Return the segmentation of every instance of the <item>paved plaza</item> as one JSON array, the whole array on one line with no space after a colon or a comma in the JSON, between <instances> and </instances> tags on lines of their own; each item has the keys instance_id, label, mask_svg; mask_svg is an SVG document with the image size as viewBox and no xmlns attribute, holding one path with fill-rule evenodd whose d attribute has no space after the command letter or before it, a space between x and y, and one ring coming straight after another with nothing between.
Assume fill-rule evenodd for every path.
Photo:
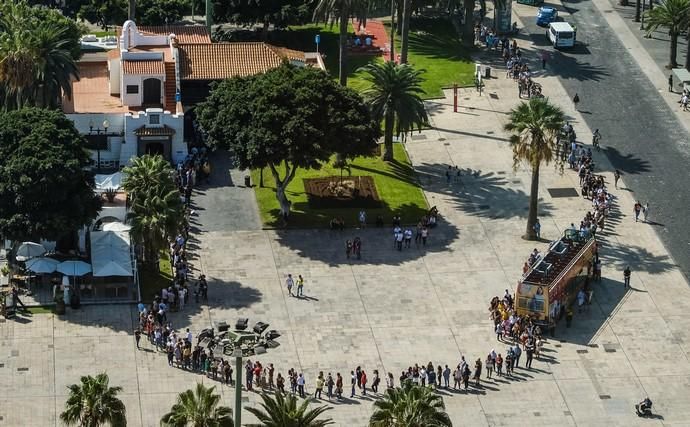
<instances>
[{"instance_id":1,"label":"paved plaza","mask_svg":"<svg viewBox=\"0 0 690 427\"><path fill-rule=\"evenodd\" d=\"M279 347L257 358L285 374L290 367L304 373L311 393L318 372L343 374L347 388L349 372L359 365L372 377L373 370L393 373L397 384L400 371L415 363L456 366L463 354L470 364L493 349L505 354L505 345L496 341L487 309L490 298L513 290L524 262L534 246L543 251L547 244L523 241L531 173L523 166L514 171L506 133L502 129L508 110L518 102L516 85L498 68L481 96L473 89L461 89L459 113L452 113L452 92L446 92L446 99L428 101L434 128L412 136L407 147L430 204L437 206L443 220L432 232L427 247L395 251L390 228L333 232L325 230L258 230L255 215L249 212L244 221L228 220L233 228L222 226L223 211L238 211L223 204L247 200L242 187L227 188L233 195L222 195L223 186L196 196L205 211L199 213L195 267L209 278L209 304L191 304L169 317L177 329L190 328L193 333L222 321L233 323L238 317L267 322L282 333ZM654 232L658 225L634 222L632 212L636 188L626 188L625 177L616 194L617 210L602 235L603 282L594 286L593 303L585 313L576 313L572 329L559 323L555 338L549 339L541 359L535 361L532 370L517 368L513 378L487 381L467 392L440 391L455 426L566 425L690 425L690 331L686 324L690 306L690 288ZM156 426L177 395L198 381L216 385L226 405L233 406L234 389L192 373L168 367L164 353L158 353L147 343L137 351L132 333L136 325L136 309L128 305L89 306L61 317L46 314L0 323L0 426L56 426L67 395L67 385L78 382L80 376L107 370L112 384L122 386L130 426ZM566 170L562 175L549 166L542 168L540 187L540 215L543 238L554 240L573 222L581 221L589 203L580 197L552 198L548 188L579 188L576 172ZM376 394L334 403L328 413L339 426L366 426ZM549 99L562 106L582 139L591 134L555 76L536 73ZM283 282L288 273L305 276L305 298L290 298ZM632 407L647 394L654 402L655 419L638 419ZM344 241L359 236L363 241L362 260L346 260ZM594 153L597 168L612 183L612 168L602 154ZM446 182L444 172L450 164L464 172L459 181ZM623 268L629 264L633 272L630 289L623 290ZM245 392L245 406L256 406L260 396ZM245 410L243 422L255 421ZM212 218L212 226L205 227L204 218ZM528 56L535 57L529 46L524 46Z\"/></svg>"}]
</instances>

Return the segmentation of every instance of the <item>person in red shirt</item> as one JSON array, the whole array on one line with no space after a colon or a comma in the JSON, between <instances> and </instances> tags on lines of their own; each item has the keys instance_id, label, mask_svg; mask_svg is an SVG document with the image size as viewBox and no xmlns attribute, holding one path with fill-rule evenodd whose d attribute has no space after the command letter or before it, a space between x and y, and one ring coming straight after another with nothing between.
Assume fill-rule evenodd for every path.
<instances>
[{"instance_id":1,"label":"person in red shirt","mask_svg":"<svg viewBox=\"0 0 690 427\"><path fill-rule=\"evenodd\" d=\"M367 380L367 376L364 370L362 370L361 376L362 394L365 395L366 395L366 388Z\"/></svg>"}]
</instances>

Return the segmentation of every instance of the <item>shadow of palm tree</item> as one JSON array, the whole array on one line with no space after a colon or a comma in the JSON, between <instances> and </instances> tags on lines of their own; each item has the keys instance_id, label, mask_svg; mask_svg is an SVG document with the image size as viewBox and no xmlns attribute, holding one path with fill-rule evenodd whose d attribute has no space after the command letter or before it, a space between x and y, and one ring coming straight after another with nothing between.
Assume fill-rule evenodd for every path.
<instances>
[{"instance_id":1,"label":"shadow of palm tree","mask_svg":"<svg viewBox=\"0 0 690 427\"><path fill-rule=\"evenodd\" d=\"M648 173L651 171L650 162L644 159L638 157L632 154L624 154L614 147L608 146L603 149L606 155L614 168L619 170L625 174L639 174Z\"/></svg>"},{"instance_id":2,"label":"shadow of palm tree","mask_svg":"<svg viewBox=\"0 0 690 427\"><path fill-rule=\"evenodd\" d=\"M420 164L415 169L426 190L450 196L453 204L465 213L474 216L493 219L504 218L527 218L528 214L529 194L517 187L529 186L529 182L524 183L518 178L509 178L497 172L491 172L483 173L479 170L461 169L461 176L459 181L453 175L449 184L446 180L445 173L447 165L437 164ZM550 216L553 207L550 202L539 199L539 217Z\"/></svg>"}]
</instances>

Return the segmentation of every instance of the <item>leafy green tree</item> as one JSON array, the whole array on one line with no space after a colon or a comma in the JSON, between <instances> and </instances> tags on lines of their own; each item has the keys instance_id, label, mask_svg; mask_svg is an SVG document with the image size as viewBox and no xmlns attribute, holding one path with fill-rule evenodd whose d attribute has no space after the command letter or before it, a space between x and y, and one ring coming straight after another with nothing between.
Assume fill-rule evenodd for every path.
<instances>
[{"instance_id":1,"label":"leafy green tree","mask_svg":"<svg viewBox=\"0 0 690 427\"><path fill-rule=\"evenodd\" d=\"M530 193L528 221L524 238L530 240L536 240L537 236L534 227L538 214L539 173L542 162L547 164L553 161L562 169L562 159L556 155L558 148L557 137L564 123L564 112L544 98L532 98L527 102L523 102L510 111L509 122L503 127L511 133L510 142L513 151L514 169L518 167L520 163L527 162L532 170L532 175Z\"/></svg>"},{"instance_id":2,"label":"leafy green tree","mask_svg":"<svg viewBox=\"0 0 690 427\"><path fill-rule=\"evenodd\" d=\"M393 61L372 63L362 68L367 72L363 78L371 83L371 87L364 92L369 102L375 118L384 121L384 149L382 155L383 160L389 161L393 160L393 135L411 132L415 127L419 129L428 123L428 117L420 94L424 92L421 87L423 70L415 70L412 66L405 64L396 65Z\"/></svg>"},{"instance_id":3,"label":"leafy green tree","mask_svg":"<svg viewBox=\"0 0 690 427\"><path fill-rule=\"evenodd\" d=\"M31 7L25 1L0 3L0 92L5 110L19 108L26 106L36 106L56 108L63 92L69 97L71 93L71 79L78 79L78 71L76 61L81 54L79 40L81 29L71 20L62 16L55 10L39 7Z\"/></svg>"},{"instance_id":4,"label":"leafy green tree","mask_svg":"<svg viewBox=\"0 0 690 427\"><path fill-rule=\"evenodd\" d=\"M128 4L127 0L89 0L81 6L77 15L81 19L86 20L93 24L100 25L103 29L107 29L109 25L122 25L128 17Z\"/></svg>"},{"instance_id":5,"label":"leafy green tree","mask_svg":"<svg viewBox=\"0 0 690 427\"><path fill-rule=\"evenodd\" d=\"M229 79L215 86L206 100L197 107L197 118L209 137L210 144L227 148L234 152L241 169L268 167L276 181L276 196L281 206L280 213L282 218L287 219L290 211L290 202L284 192L299 168L318 169L336 152L344 156L352 156L371 151L380 132L378 124L373 120L368 107L357 93L336 83L323 71L309 67L298 67L285 63L279 67L262 74L244 78Z\"/></svg>"},{"instance_id":6,"label":"leafy green tree","mask_svg":"<svg viewBox=\"0 0 690 427\"><path fill-rule=\"evenodd\" d=\"M313 13L313 3L309 1L297 0L236 0L232 1L216 0L213 3L214 22L228 22L245 26L262 25L265 38L270 26L281 29L291 25L300 25L309 22ZM195 9L203 13L203 6Z\"/></svg>"},{"instance_id":7,"label":"leafy green tree","mask_svg":"<svg viewBox=\"0 0 690 427\"><path fill-rule=\"evenodd\" d=\"M451 427L452 423L445 409L442 397L434 393L431 388L419 386L407 381L400 387L386 390L384 397L374 403L374 412L370 418L369 427Z\"/></svg>"},{"instance_id":8,"label":"leafy green tree","mask_svg":"<svg viewBox=\"0 0 690 427\"><path fill-rule=\"evenodd\" d=\"M220 395L214 393L215 387L206 388L202 383L197 383L195 390L187 390L179 394L177 398L177 402L173 405L170 412L164 415L161 419L161 426L166 427L232 427L234 424L232 416L232 409L224 406L217 406L220 402Z\"/></svg>"},{"instance_id":9,"label":"leafy green tree","mask_svg":"<svg viewBox=\"0 0 690 427\"><path fill-rule=\"evenodd\" d=\"M474 44L474 22L473 15L474 17L475 0L463 0L463 6L465 19L463 24L462 31L462 42L463 46L468 47L472 47Z\"/></svg>"},{"instance_id":10,"label":"leafy green tree","mask_svg":"<svg viewBox=\"0 0 690 427\"><path fill-rule=\"evenodd\" d=\"M331 408L325 405L313 409L309 409L309 400L304 400L298 407L296 396L289 394L284 396L281 392L276 392L275 397L265 393L260 394L263 401L260 408L246 408L249 412L256 416L263 426L268 427L286 427L290 426L309 427L321 427L333 424L332 418L318 419L323 413Z\"/></svg>"},{"instance_id":11,"label":"leafy green tree","mask_svg":"<svg viewBox=\"0 0 690 427\"><path fill-rule=\"evenodd\" d=\"M40 239L57 240L67 233L74 232L93 221L101 207L101 201L94 191L95 184L92 173L87 170L91 162L89 154L85 149L85 141L71 122L60 111L28 108L0 113L0 232L5 238L18 241Z\"/></svg>"},{"instance_id":12,"label":"leafy green tree","mask_svg":"<svg viewBox=\"0 0 690 427\"><path fill-rule=\"evenodd\" d=\"M660 27L668 28L670 39L669 61L668 68L678 68L677 59L678 37L683 31L687 30L690 24L690 0L664 0L652 10L647 11L645 19L647 26L646 33L649 36ZM690 57L686 61L686 66L690 64Z\"/></svg>"},{"instance_id":13,"label":"leafy green tree","mask_svg":"<svg viewBox=\"0 0 690 427\"><path fill-rule=\"evenodd\" d=\"M172 24L181 20L185 14L189 13L192 3L188 0L137 0L135 23L142 25L159 25Z\"/></svg>"},{"instance_id":14,"label":"leafy green tree","mask_svg":"<svg viewBox=\"0 0 690 427\"><path fill-rule=\"evenodd\" d=\"M60 418L66 425L76 425L80 427L97 427L107 424L113 427L126 427L126 409L123 402L116 395L122 391L122 387L110 387L108 375L100 372L96 377L86 376L81 377L81 384L73 384L68 387L70 393L65 405L65 410L60 414Z\"/></svg>"},{"instance_id":15,"label":"leafy green tree","mask_svg":"<svg viewBox=\"0 0 690 427\"><path fill-rule=\"evenodd\" d=\"M128 218L132 226L131 234L135 242L143 248L144 261L151 263L156 261L158 252L167 247L167 242L179 231L184 219L184 214L179 192L173 178L173 170L167 161L160 155L144 155L133 160L131 165L124 168L123 188L128 194L131 208L128 214Z\"/></svg>"}]
</instances>

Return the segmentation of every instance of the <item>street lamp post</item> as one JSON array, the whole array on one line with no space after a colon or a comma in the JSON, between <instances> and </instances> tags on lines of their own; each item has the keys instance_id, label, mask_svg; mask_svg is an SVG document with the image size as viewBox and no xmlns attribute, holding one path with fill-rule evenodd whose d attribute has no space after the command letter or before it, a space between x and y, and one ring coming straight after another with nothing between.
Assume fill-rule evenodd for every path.
<instances>
[{"instance_id":1,"label":"street lamp post","mask_svg":"<svg viewBox=\"0 0 690 427\"><path fill-rule=\"evenodd\" d=\"M241 413L242 409L241 405L242 383L242 350L239 348L235 348L231 356L234 357L236 362L235 371L236 369L235 384L235 403L234 426L237 427L241 427Z\"/></svg>"},{"instance_id":2,"label":"street lamp post","mask_svg":"<svg viewBox=\"0 0 690 427\"><path fill-rule=\"evenodd\" d=\"M101 131L103 132L106 142L108 137L107 132L110 125L109 121L107 119L102 122L103 129L98 128L94 129L94 125L93 120L89 120L89 129L90 127L89 133L92 134L96 133L96 135L100 135ZM96 167L97 172L100 172L101 163L100 152L101 150L100 141L97 141L96 147L97 153L97 169Z\"/></svg>"}]
</instances>

